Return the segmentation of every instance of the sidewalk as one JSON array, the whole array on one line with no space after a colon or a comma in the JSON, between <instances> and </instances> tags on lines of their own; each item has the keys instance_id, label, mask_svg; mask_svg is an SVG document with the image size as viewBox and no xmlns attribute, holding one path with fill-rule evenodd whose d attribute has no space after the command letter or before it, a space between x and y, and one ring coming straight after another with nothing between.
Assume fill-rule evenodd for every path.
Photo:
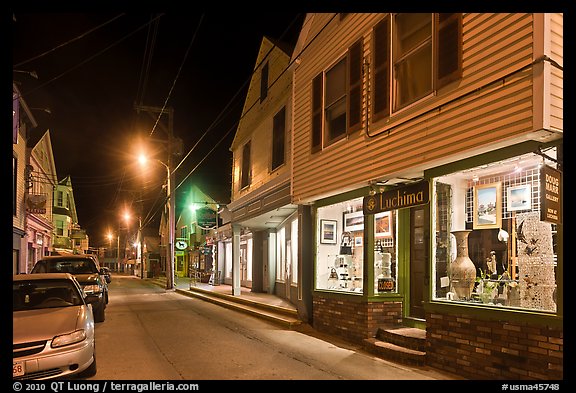
<instances>
[{"instance_id":1,"label":"sidewalk","mask_svg":"<svg viewBox=\"0 0 576 393\"><path fill-rule=\"evenodd\" d=\"M282 325L288 328L293 328L303 323L298 316L296 306L287 300L271 294L252 292L250 288L240 287L240 295L236 296L233 295L233 286L226 284L214 285L206 283L194 282L188 277L178 277L174 284L176 292L187 296L194 297L225 307L244 312ZM155 284L165 288L166 284L165 277L148 279Z\"/></svg>"}]
</instances>

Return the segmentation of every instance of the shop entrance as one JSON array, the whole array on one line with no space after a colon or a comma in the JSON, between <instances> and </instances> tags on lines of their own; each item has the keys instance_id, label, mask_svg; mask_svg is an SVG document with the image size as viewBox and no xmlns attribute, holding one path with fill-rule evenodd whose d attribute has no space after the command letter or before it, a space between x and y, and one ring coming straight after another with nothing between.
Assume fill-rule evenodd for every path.
<instances>
[{"instance_id":1,"label":"shop entrance","mask_svg":"<svg viewBox=\"0 0 576 393\"><path fill-rule=\"evenodd\" d=\"M248 277L248 256L247 243L243 241L240 245L240 273L241 285L245 286L247 285Z\"/></svg>"},{"instance_id":2,"label":"shop entrance","mask_svg":"<svg viewBox=\"0 0 576 393\"><path fill-rule=\"evenodd\" d=\"M422 207L415 207L410 209L410 281L409 318L425 319L424 304L424 295L425 259L426 255L425 248L426 247L424 225L425 227L425 209Z\"/></svg>"},{"instance_id":3,"label":"shop entrance","mask_svg":"<svg viewBox=\"0 0 576 393\"><path fill-rule=\"evenodd\" d=\"M268 256L268 239L264 239L262 248L263 254L263 291L267 293L269 290L269 272L268 267L269 263Z\"/></svg>"}]
</instances>

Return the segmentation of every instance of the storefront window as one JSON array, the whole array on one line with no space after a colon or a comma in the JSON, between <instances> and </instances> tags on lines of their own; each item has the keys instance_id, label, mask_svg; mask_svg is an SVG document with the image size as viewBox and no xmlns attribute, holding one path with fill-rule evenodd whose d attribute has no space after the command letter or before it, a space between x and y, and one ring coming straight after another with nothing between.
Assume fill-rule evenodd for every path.
<instances>
[{"instance_id":1,"label":"storefront window","mask_svg":"<svg viewBox=\"0 0 576 393\"><path fill-rule=\"evenodd\" d=\"M298 283L298 219L294 219L291 224L291 243L292 269L291 273L292 279L292 283Z\"/></svg>"},{"instance_id":2,"label":"storefront window","mask_svg":"<svg viewBox=\"0 0 576 393\"><path fill-rule=\"evenodd\" d=\"M396 231L397 227L396 223L397 211L394 210L375 214L374 219L374 277L375 281L374 286L374 294L380 294L397 292L397 240Z\"/></svg>"},{"instance_id":3,"label":"storefront window","mask_svg":"<svg viewBox=\"0 0 576 393\"><path fill-rule=\"evenodd\" d=\"M317 208L317 227L316 276L315 289L330 290L351 293L363 293L363 249L364 227L364 217L362 209L362 197L351 200Z\"/></svg>"},{"instance_id":4,"label":"storefront window","mask_svg":"<svg viewBox=\"0 0 576 393\"><path fill-rule=\"evenodd\" d=\"M542 156L533 153L502 161L492 163L439 177L433 179L432 223L433 271L433 296L435 300L472 303L494 307L507 307L556 312L556 259L555 239L556 225L548 221L541 221L542 165L555 166L552 161L543 162ZM549 157L555 155L554 149L547 152Z\"/></svg>"}]
</instances>

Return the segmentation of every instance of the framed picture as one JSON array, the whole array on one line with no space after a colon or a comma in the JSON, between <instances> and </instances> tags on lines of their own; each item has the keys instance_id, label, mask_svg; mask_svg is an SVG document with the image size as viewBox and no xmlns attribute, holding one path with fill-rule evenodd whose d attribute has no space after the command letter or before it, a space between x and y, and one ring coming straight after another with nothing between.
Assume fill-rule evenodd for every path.
<instances>
[{"instance_id":1,"label":"framed picture","mask_svg":"<svg viewBox=\"0 0 576 393\"><path fill-rule=\"evenodd\" d=\"M337 220L330 220L320 219L320 243L325 244L337 244Z\"/></svg>"},{"instance_id":2,"label":"framed picture","mask_svg":"<svg viewBox=\"0 0 576 393\"><path fill-rule=\"evenodd\" d=\"M513 186L507 188L507 211L531 210L531 184L528 184Z\"/></svg>"},{"instance_id":3,"label":"framed picture","mask_svg":"<svg viewBox=\"0 0 576 393\"><path fill-rule=\"evenodd\" d=\"M344 213L344 219L343 217L344 225L344 231L359 231L364 229L364 218L363 211L359 211L351 213Z\"/></svg>"},{"instance_id":4,"label":"framed picture","mask_svg":"<svg viewBox=\"0 0 576 393\"><path fill-rule=\"evenodd\" d=\"M359 247L363 246L363 237L361 236L356 236L354 239L354 245L355 247Z\"/></svg>"},{"instance_id":5,"label":"framed picture","mask_svg":"<svg viewBox=\"0 0 576 393\"><path fill-rule=\"evenodd\" d=\"M502 214L502 202L501 183L499 182L474 186L473 215L473 229L486 229L501 228Z\"/></svg>"},{"instance_id":6,"label":"framed picture","mask_svg":"<svg viewBox=\"0 0 576 393\"><path fill-rule=\"evenodd\" d=\"M384 237L392 237L392 232L391 211L384 212L375 214L375 237L379 238Z\"/></svg>"}]
</instances>

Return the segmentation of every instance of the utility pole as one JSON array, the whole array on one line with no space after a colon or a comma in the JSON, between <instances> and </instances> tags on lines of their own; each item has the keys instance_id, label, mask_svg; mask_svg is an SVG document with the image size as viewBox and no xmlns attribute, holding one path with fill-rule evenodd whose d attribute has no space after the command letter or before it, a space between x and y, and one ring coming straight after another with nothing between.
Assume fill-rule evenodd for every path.
<instances>
[{"instance_id":1,"label":"utility pole","mask_svg":"<svg viewBox=\"0 0 576 393\"><path fill-rule=\"evenodd\" d=\"M167 133L167 152L168 154L166 166L167 172L167 198L168 220L168 244L166 260L166 275L167 279L166 286L166 290L174 290L175 260L174 246L175 234L175 198L174 187L175 181L173 167L173 155L179 152L177 147L181 147L176 143L173 133L173 108L162 108L140 105L135 105L136 112L145 111L155 122L155 126L157 125ZM168 115L168 125L167 127L156 117L159 115Z\"/></svg>"}]
</instances>

